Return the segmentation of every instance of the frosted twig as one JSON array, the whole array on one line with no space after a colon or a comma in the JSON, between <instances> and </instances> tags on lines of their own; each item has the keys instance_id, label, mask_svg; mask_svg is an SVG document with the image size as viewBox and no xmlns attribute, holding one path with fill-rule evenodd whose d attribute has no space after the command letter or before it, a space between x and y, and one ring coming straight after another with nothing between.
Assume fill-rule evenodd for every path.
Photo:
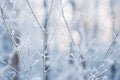
<instances>
[{"instance_id":1,"label":"frosted twig","mask_svg":"<svg viewBox=\"0 0 120 80\"><path fill-rule=\"evenodd\" d=\"M99 67L102 63L103 64L104 61L110 50L113 44L120 32L120 30L115 36L109 47L106 52L104 56L103 57L102 61L100 62Z\"/></svg>"},{"instance_id":2,"label":"frosted twig","mask_svg":"<svg viewBox=\"0 0 120 80\"><path fill-rule=\"evenodd\" d=\"M4 61L0 59L1 62L6 65L14 71L20 74L21 72L17 70L8 64Z\"/></svg>"},{"instance_id":3,"label":"frosted twig","mask_svg":"<svg viewBox=\"0 0 120 80\"><path fill-rule=\"evenodd\" d=\"M24 66L26 70L29 71L26 65L27 64L25 64L23 59L19 53L19 50L17 49L17 45L15 40L11 32L9 27L8 26L4 16L3 10L0 6L0 10L2 15L2 19L5 25L6 30L5 28L6 32L8 32L8 34L12 42L14 47L17 52L18 55L21 59ZM29 76L29 75L27 71L28 76ZM31 77L29 77L29 78L30 78Z\"/></svg>"},{"instance_id":4,"label":"frosted twig","mask_svg":"<svg viewBox=\"0 0 120 80\"><path fill-rule=\"evenodd\" d=\"M39 22L39 19L38 21L37 17L34 12L31 5L30 4L28 0L26 0L27 3L33 15L33 16L35 19L40 28L43 33L44 34L45 34L45 30Z\"/></svg>"},{"instance_id":5,"label":"frosted twig","mask_svg":"<svg viewBox=\"0 0 120 80\"><path fill-rule=\"evenodd\" d=\"M64 14L63 7L62 10L62 16L65 23L68 31L69 33L69 35L74 46L75 46L75 44L74 40L72 36L72 33L69 26ZM61 1L61 6L62 4L62 0Z\"/></svg>"},{"instance_id":6,"label":"frosted twig","mask_svg":"<svg viewBox=\"0 0 120 80\"><path fill-rule=\"evenodd\" d=\"M120 30L115 36L109 47L106 52L105 55L104 55L102 60L99 64L99 67L101 66L100 65L102 65L107 55L108 55L111 48L114 42L118 36L120 32ZM98 71L100 72L96 74L102 73L101 72L101 69L103 68L102 66L101 68L100 67ZM94 80L97 78L95 76Z\"/></svg>"}]
</instances>

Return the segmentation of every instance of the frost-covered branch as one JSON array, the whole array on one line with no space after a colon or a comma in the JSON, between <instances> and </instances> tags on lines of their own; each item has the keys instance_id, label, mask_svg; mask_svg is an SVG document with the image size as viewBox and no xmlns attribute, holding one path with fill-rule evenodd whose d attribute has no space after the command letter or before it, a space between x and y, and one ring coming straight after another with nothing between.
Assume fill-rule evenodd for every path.
<instances>
[{"instance_id":1,"label":"frost-covered branch","mask_svg":"<svg viewBox=\"0 0 120 80\"><path fill-rule=\"evenodd\" d=\"M18 51L18 46L14 38L13 34L12 34L8 25L5 19L3 10L0 6L0 10L2 15L2 19L5 25L5 27L6 33L7 31L12 42L15 49L16 50L19 57L21 59L25 69L27 70L26 72L28 75L30 80L30 76L28 72L29 72L29 70L26 65L21 55L20 54L19 49Z\"/></svg>"}]
</instances>

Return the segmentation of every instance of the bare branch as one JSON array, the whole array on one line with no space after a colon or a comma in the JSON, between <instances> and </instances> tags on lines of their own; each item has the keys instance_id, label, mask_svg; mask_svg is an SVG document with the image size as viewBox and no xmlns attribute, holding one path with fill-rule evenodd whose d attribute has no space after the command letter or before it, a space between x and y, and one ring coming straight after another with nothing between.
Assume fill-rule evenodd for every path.
<instances>
[{"instance_id":1,"label":"bare branch","mask_svg":"<svg viewBox=\"0 0 120 80\"><path fill-rule=\"evenodd\" d=\"M25 69L27 70L26 73L27 73L29 77L27 78L30 78L30 76L28 72L29 72L29 70L26 65L22 57L19 53L20 53L18 49L16 48L18 48L15 40L11 32L9 27L8 26L3 13L3 10L0 6L0 10L2 15L2 19L5 25L5 29L7 33L8 31L8 34L12 42L15 49L16 50L19 57L21 59Z\"/></svg>"},{"instance_id":2,"label":"bare branch","mask_svg":"<svg viewBox=\"0 0 120 80\"><path fill-rule=\"evenodd\" d=\"M103 57L102 61L100 62L99 66L102 65L106 57L109 53L110 50L114 42L118 36L120 32L120 30L115 36L113 40L107 50L104 56Z\"/></svg>"},{"instance_id":3,"label":"bare branch","mask_svg":"<svg viewBox=\"0 0 120 80\"><path fill-rule=\"evenodd\" d=\"M65 17L63 7L62 9L62 16L65 23L68 31L69 33L69 35L74 46L75 46L75 44L74 40L72 36L72 33L69 26L67 21ZM62 4L62 0L61 1L61 6Z\"/></svg>"},{"instance_id":4,"label":"bare branch","mask_svg":"<svg viewBox=\"0 0 120 80\"><path fill-rule=\"evenodd\" d=\"M39 27L43 33L44 35L45 31L45 30L39 22L33 10L31 5L30 4L28 0L26 0L27 3L34 17L36 21L39 26Z\"/></svg>"}]
</instances>

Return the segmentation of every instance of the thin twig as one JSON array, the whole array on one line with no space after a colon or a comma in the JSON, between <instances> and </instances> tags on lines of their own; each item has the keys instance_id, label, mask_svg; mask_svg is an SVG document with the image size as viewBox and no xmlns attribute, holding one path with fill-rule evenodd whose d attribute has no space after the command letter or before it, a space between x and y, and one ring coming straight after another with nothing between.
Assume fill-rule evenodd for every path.
<instances>
[{"instance_id":1,"label":"thin twig","mask_svg":"<svg viewBox=\"0 0 120 80\"><path fill-rule=\"evenodd\" d=\"M49 14L47 13L45 14L48 14L45 26L44 27L45 30L44 35L44 39L43 48L42 61L43 59L42 64L43 66L42 69L43 67L42 72L42 80L45 80L45 69L46 65L44 64L46 64L46 60L45 57L48 51L48 33L47 28L50 17L51 13L52 13L53 1L53 0L51 2L50 10Z\"/></svg>"},{"instance_id":2,"label":"thin twig","mask_svg":"<svg viewBox=\"0 0 120 80\"><path fill-rule=\"evenodd\" d=\"M8 64L4 61L0 59L1 62L6 65L14 71L20 74L21 72L17 70L13 67Z\"/></svg>"},{"instance_id":3,"label":"thin twig","mask_svg":"<svg viewBox=\"0 0 120 80\"><path fill-rule=\"evenodd\" d=\"M15 49L16 50L19 57L19 59L20 57L24 66L27 71L28 76L29 76L28 72L29 72L29 70L26 65L22 57L19 53L19 50L17 49L17 45L15 40L11 32L9 27L8 26L4 16L3 10L0 6L1 16L2 14L2 19L5 25L6 30L5 28L6 32L8 32L8 34L12 42ZM29 77L29 78L30 78L31 77Z\"/></svg>"},{"instance_id":4,"label":"thin twig","mask_svg":"<svg viewBox=\"0 0 120 80\"><path fill-rule=\"evenodd\" d=\"M67 29L69 33L69 35L74 46L75 46L75 44L74 40L72 36L72 33L69 26L67 21L65 17L63 7L62 9L62 13L63 19L66 25ZM61 6L62 4L62 0L61 1Z\"/></svg>"},{"instance_id":5,"label":"thin twig","mask_svg":"<svg viewBox=\"0 0 120 80\"><path fill-rule=\"evenodd\" d=\"M113 40L105 53L105 55L104 55L102 60L99 64L99 67L101 66L100 65L102 65L106 57L109 53L110 50L113 45L114 42L118 36L120 32L119 30L118 32L115 36ZM95 78L93 79L96 80L98 74L102 71L100 70L104 67L98 68L100 69L99 70L99 73L97 73Z\"/></svg>"},{"instance_id":6,"label":"thin twig","mask_svg":"<svg viewBox=\"0 0 120 80\"><path fill-rule=\"evenodd\" d=\"M103 64L104 61L110 50L114 42L118 36L120 32L120 30L115 36L109 47L105 53L105 55L104 55L102 60L99 65L99 66Z\"/></svg>"},{"instance_id":7,"label":"thin twig","mask_svg":"<svg viewBox=\"0 0 120 80\"><path fill-rule=\"evenodd\" d=\"M44 34L45 34L45 30L39 22L39 19L38 21L37 17L34 12L31 5L30 4L28 0L26 0L27 3L35 19L40 28L43 33Z\"/></svg>"}]
</instances>

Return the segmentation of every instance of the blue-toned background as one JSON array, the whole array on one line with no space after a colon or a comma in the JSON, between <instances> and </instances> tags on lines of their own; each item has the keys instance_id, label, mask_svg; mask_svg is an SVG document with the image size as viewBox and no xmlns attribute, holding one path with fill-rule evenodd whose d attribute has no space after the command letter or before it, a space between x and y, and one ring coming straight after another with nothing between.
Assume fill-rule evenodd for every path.
<instances>
[{"instance_id":1,"label":"blue-toned background","mask_svg":"<svg viewBox=\"0 0 120 80\"><path fill-rule=\"evenodd\" d=\"M120 80L120 22L120 0L0 0L0 80Z\"/></svg>"}]
</instances>

